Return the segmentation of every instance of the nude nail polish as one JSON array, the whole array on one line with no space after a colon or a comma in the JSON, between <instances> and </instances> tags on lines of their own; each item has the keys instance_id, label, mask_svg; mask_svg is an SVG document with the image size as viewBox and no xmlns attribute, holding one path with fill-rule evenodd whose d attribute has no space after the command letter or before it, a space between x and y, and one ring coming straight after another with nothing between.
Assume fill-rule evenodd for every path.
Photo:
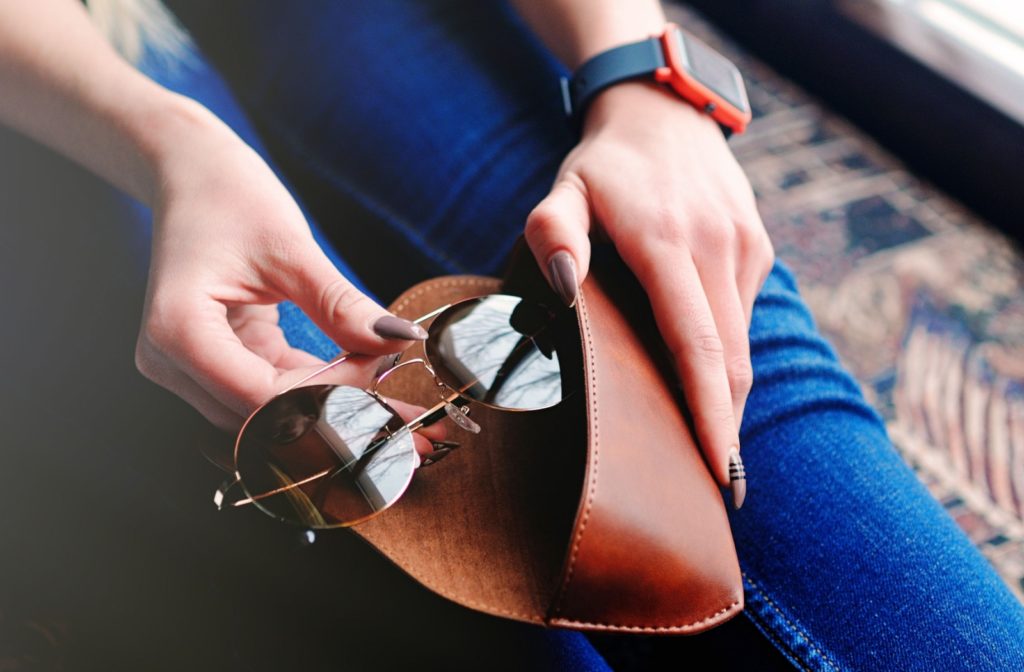
<instances>
[{"instance_id":1,"label":"nude nail polish","mask_svg":"<svg viewBox=\"0 0 1024 672\"><path fill-rule=\"evenodd\" d=\"M732 448L729 454L729 477L734 509L740 509L746 497L746 482L745 469L737 448Z\"/></svg>"},{"instance_id":2,"label":"nude nail polish","mask_svg":"<svg viewBox=\"0 0 1024 672\"><path fill-rule=\"evenodd\" d=\"M392 355L383 356L377 369L375 372L374 377L379 377L387 371L395 367L401 358L401 353L397 353Z\"/></svg>"},{"instance_id":3,"label":"nude nail polish","mask_svg":"<svg viewBox=\"0 0 1024 672\"><path fill-rule=\"evenodd\" d=\"M575 263L570 253L564 250L556 253L549 259L548 268L553 288L558 295L567 306L572 307L575 303L578 292L578 279Z\"/></svg>"},{"instance_id":4,"label":"nude nail polish","mask_svg":"<svg viewBox=\"0 0 1024 672\"><path fill-rule=\"evenodd\" d=\"M402 318L392 315L385 315L374 322L372 329L379 336L390 339L403 340L425 340L428 336L427 331L422 327Z\"/></svg>"}]
</instances>

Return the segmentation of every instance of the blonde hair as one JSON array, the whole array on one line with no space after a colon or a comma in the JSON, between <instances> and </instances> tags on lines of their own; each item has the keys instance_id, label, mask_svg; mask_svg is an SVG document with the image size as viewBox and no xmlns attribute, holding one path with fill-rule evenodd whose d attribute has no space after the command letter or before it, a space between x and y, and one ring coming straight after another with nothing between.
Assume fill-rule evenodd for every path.
<instances>
[{"instance_id":1,"label":"blonde hair","mask_svg":"<svg viewBox=\"0 0 1024 672\"><path fill-rule=\"evenodd\" d=\"M146 55L177 63L186 62L194 56L191 38L172 13L158 0L88 0L88 9L97 27L124 58L135 65Z\"/></svg>"}]
</instances>

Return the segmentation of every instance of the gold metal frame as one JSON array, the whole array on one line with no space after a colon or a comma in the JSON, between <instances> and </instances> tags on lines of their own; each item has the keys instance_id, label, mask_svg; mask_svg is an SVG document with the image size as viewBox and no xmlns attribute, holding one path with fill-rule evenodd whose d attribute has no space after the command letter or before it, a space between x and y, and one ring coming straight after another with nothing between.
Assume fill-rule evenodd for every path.
<instances>
[{"instance_id":1,"label":"gold metal frame","mask_svg":"<svg viewBox=\"0 0 1024 672\"><path fill-rule=\"evenodd\" d=\"M213 499L218 509L226 507L241 507L332 475L348 465L325 469L301 480L264 493L253 495L246 489L238 469L238 453L244 433L255 416L275 399L304 386L309 381L329 371L336 366L348 360L352 353L344 352L333 360L280 392L253 411L243 424L237 436L233 453L234 469L233 477L227 480L215 491ZM471 407L467 404L458 406L454 403L460 399L464 399L462 391L454 389L437 376L425 353L424 357L401 361L401 353L396 357L391 366L377 374L369 387L363 390L387 408L391 409L378 391L379 385L401 367L420 363L434 379L435 384L442 390L441 401L395 431L407 431L411 434L440 420L446 415L462 428L475 433L480 431L480 427L468 417ZM437 317L453 307L482 298L477 296L444 305L412 321L416 325ZM474 399L465 400L505 412L529 412L537 409L518 409L508 408ZM346 527L361 523L385 511L404 494L404 490L387 506L357 521L332 527ZM240 486L245 496L229 502L229 493ZM388 430L389 437L394 435Z\"/></svg>"}]
</instances>

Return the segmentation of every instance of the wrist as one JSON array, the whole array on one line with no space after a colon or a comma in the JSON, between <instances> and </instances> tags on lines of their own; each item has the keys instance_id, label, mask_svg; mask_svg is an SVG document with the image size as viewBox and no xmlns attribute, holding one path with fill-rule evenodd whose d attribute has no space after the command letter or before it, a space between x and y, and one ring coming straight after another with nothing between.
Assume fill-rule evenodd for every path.
<instances>
[{"instance_id":1,"label":"wrist","mask_svg":"<svg viewBox=\"0 0 1024 672\"><path fill-rule=\"evenodd\" d=\"M634 125L639 122L649 125L654 130L660 129L662 123L670 124L673 131L686 135L711 134L724 142L724 137L714 120L691 105L665 86L655 82L636 80L616 84L602 91L593 98L584 115L581 134L585 137L605 128L624 122Z\"/></svg>"},{"instance_id":2,"label":"wrist","mask_svg":"<svg viewBox=\"0 0 1024 672\"><path fill-rule=\"evenodd\" d=\"M618 3L605 12L594 16L581 29L572 44L567 63L570 69L574 70L594 56L604 51L626 44L649 38L662 32L667 20L659 3L644 3L639 8L631 3Z\"/></svg>"},{"instance_id":3,"label":"wrist","mask_svg":"<svg viewBox=\"0 0 1024 672\"><path fill-rule=\"evenodd\" d=\"M240 142L234 132L204 106L191 99L162 89L155 103L137 112L128 123L129 131L142 164L139 188L143 200L151 206L158 201L162 192L183 172L194 174L196 167L208 162L220 145Z\"/></svg>"},{"instance_id":4,"label":"wrist","mask_svg":"<svg viewBox=\"0 0 1024 672\"><path fill-rule=\"evenodd\" d=\"M521 16L546 45L567 68L574 70L591 57L610 48L649 37L661 31L667 20L658 0L550 0L541 3L536 0L511 0Z\"/></svg>"}]
</instances>

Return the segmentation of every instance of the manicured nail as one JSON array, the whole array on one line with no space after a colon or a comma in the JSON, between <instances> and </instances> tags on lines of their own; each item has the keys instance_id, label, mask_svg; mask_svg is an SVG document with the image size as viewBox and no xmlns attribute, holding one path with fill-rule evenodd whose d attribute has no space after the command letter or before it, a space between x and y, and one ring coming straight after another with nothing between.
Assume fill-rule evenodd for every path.
<instances>
[{"instance_id":1,"label":"manicured nail","mask_svg":"<svg viewBox=\"0 0 1024 672\"><path fill-rule=\"evenodd\" d=\"M434 450L430 453L423 457L420 466L426 467L435 464L451 453L459 444L455 442L433 442Z\"/></svg>"},{"instance_id":2,"label":"manicured nail","mask_svg":"<svg viewBox=\"0 0 1024 672\"><path fill-rule=\"evenodd\" d=\"M574 260L569 252L564 250L558 252L551 257L548 264L548 268L553 288L558 295L567 306L572 307L575 303L578 292L578 279Z\"/></svg>"},{"instance_id":3,"label":"manicured nail","mask_svg":"<svg viewBox=\"0 0 1024 672\"><path fill-rule=\"evenodd\" d=\"M379 336L390 339L407 340L424 340L428 337L428 333L424 328L409 321L393 315L385 315L374 322L372 329Z\"/></svg>"},{"instance_id":4,"label":"manicured nail","mask_svg":"<svg viewBox=\"0 0 1024 672\"><path fill-rule=\"evenodd\" d=\"M396 353L398 354L383 356L379 365L373 377L378 377L387 371L395 367L401 358L401 353Z\"/></svg>"},{"instance_id":5,"label":"manicured nail","mask_svg":"<svg viewBox=\"0 0 1024 672\"><path fill-rule=\"evenodd\" d=\"M737 448L732 448L729 454L729 473L730 485L732 493L733 505L735 509L740 509L745 499L746 493L746 482L745 469Z\"/></svg>"}]
</instances>

